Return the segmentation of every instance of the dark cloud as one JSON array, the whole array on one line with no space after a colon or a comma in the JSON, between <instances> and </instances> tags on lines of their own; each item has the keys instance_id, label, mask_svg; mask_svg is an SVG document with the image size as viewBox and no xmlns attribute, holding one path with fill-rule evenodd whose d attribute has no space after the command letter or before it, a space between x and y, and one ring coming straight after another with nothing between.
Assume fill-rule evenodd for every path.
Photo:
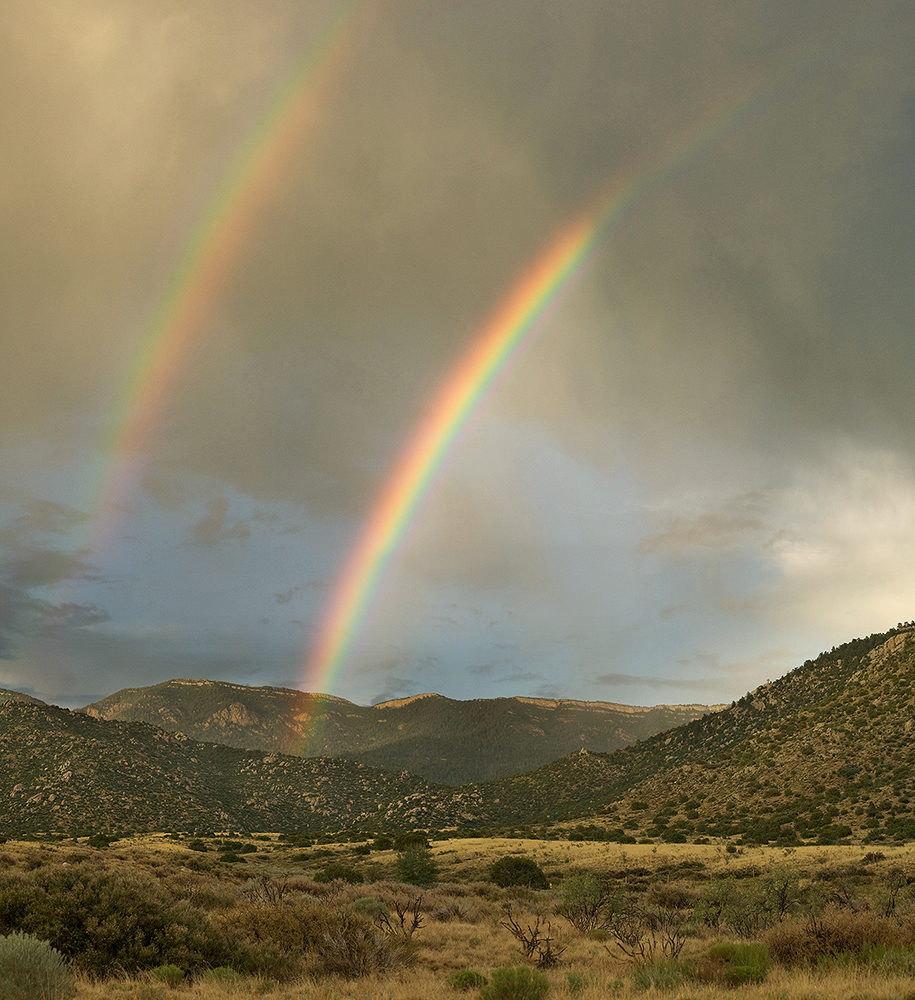
<instances>
[{"instance_id":1,"label":"dark cloud","mask_svg":"<svg viewBox=\"0 0 915 1000\"><path fill-rule=\"evenodd\" d=\"M72 637L74 631L109 621L109 612L95 606L80 605L70 602L57 605L30 594L25 588L0 583L0 659L16 659L27 645L39 637Z\"/></svg>"},{"instance_id":2,"label":"dark cloud","mask_svg":"<svg viewBox=\"0 0 915 1000\"><path fill-rule=\"evenodd\" d=\"M418 693L419 689L416 683L411 679L393 676L384 677L384 686L381 692L370 700L369 704L375 705L401 698L409 697Z\"/></svg>"},{"instance_id":3,"label":"dark cloud","mask_svg":"<svg viewBox=\"0 0 915 1000\"><path fill-rule=\"evenodd\" d=\"M55 502L32 497L22 498L20 505L23 512L12 519L8 525L0 531L0 547L15 549L18 545L31 542L35 536L48 534L65 535L89 520L89 516L70 507Z\"/></svg>"},{"instance_id":4,"label":"dark cloud","mask_svg":"<svg viewBox=\"0 0 915 1000\"><path fill-rule=\"evenodd\" d=\"M282 592L278 592L273 595L274 600L277 604L284 605L289 604L292 600L294 596L310 591L322 589L325 585L319 581L308 581L310 582L292 587L287 590Z\"/></svg>"},{"instance_id":5,"label":"dark cloud","mask_svg":"<svg viewBox=\"0 0 915 1000\"><path fill-rule=\"evenodd\" d=\"M812 2L774 15L769 2L615 5L577 0L554 11L521 3L379 8L375 18L352 20L349 57L325 100L322 118L276 185L201 341L175 380L148 491L168 507L183 495L168 470L207 472L251 495L308 502L314 510L360 510L443 372L556 226L621 171L649 174L694 142L689 167L635 205L636 219L612 239L590 281L601 313L569 340L556 335L507 398L592 454L606 417L619 418L645 455L697 430L787 445L804 448L802 429L897 433L910 440L914 421L900 382L883 375L913 366L911 298L897 294L912 269L912 202L898 168L914 151L907 72L915 29L903 6L886 2L859 9ZM102 406L138 345L145 317L111 346L113 332L152 313L189 224L272 91L313 43L332 6L257 3L225 13L204 2L158 9L125 0L112 4L13 3L0 64L9 101L3 149L9 206L6 276L4 426L35 426L48 412ZM754 110L718 140L713 128L746 93ZM859 331L876 323L889 333L876 345ZM539 363L551 370L553 387L540 395Z\"/></svg>"},{"instance_id":6,"label":"dark cloud","mask_svg":"<svg viewBox=\"0 0 915 1000\"><path fill-rule=\"evenodd\" d=\"M228 525L227 518L230 503L223 497L216 497L207 502L205 515L191 527L189 544L211 547L232 540L247 540L250 536L250 528L240 520Z\"/></svg>"},{"instance_id":7,"label":"dark cloud","mask_svg":"<svg viewBox=\"0 0 915 1000\"><path fill-rule=\"evenodd\" d=\"M726 686L719 678L691 678L672 676L662 676L656 677L618 673L608 673L594 677L594 683L604 686L642 686L648 689L656 689L679 688L701 692L720 693Z\"/></svg>"}]
</instances>

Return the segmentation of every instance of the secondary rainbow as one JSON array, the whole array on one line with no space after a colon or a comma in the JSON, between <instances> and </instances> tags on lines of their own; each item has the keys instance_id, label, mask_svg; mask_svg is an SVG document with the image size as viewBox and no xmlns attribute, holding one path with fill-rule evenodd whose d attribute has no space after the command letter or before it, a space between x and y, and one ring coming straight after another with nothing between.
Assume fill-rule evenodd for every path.
<instances>
[{"instance_id":1,"label":"secondary rainbow","mask_svg":"<svg viewBox=\"0 0 915 1000\"><path fill-rule=\"evenodd\" d=\"M355 20L368 7L365 2L345 5L278 89L211 196L146 327L138 355L119 397L104 454L110 456L103 469L101 484L97 490L90 548L101 547L103 530L110 535L118 508L125 502L129 478L143 460L169 392L184 367L252 233L262 208L303 140L318 121L331 88L345 64Z\"/></svg>"}]
</instances>

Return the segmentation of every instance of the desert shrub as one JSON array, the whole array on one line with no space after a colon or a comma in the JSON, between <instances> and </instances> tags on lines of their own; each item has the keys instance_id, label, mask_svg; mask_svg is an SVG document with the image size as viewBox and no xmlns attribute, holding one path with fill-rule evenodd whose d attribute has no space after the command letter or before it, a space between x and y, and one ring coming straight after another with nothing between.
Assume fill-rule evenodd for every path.
<instances>
[{"instance_id":1,"label":"desert shrub","mask_svg":"<svg viewBox=\"0 0 915 1000\"><path fill-rule=\"evenodd\" d=\"M475 900L464 897L456 897L450 894L443 894L439 893L430 896L424 904L424 909L431 919L440 922L457 920L463 923L478 924L483 918L483 913Z\"/></svg>"},{"instance_id":2,"label":"desert shrub","mask_svg":"<svg viewBox=\"0 0 915 1000\"><path fill-rule=\"evenodd\" d=\"M582 992L586 985L586 978L583 973L573 972L566 972L566 983L569 994L575 996Z\"/></svg>"},{"instance_id":3,"label":"desert shrub","mask_svg":"<svg viewBox=\"0 0 915 1000\"><path fill-rule=\"evenodd\" d=\"M390 911L388 906L381 900L375 897L360 897L350 902L348 905L351 910L362 913L370 919L377 922L380 919L389 917Z\"/></svg>"},{"instance_id":4,"label":"desert shrub","mask_svg":"<svg viewBox=\"0 0 915 1000\"><path fill-rule=\"evenodd\" d=\"M323 871L314 876L314 881L321 883L328 883L336 880L340 880L352 884L359 884L364 881L363 874L353 867L337 862L333 862L326 865Z\"/></svg>"},{"instance_id":5,"label":"desert shrub","mask_svg":"<svg viewBox=\"0 0 915 1000\"><path fill-rule=\"evenodd\" d=\"M692 911L698 901L698 893L694 887L682 882L655 882L650 885L647 891L646 898L648 903L664 908L684 909Z\"/></svg>"},{"instance_id":6,"label":"desert shrub","mask_svg":"<svg viewBox=\"0 0 915 1000\"><path fill-rule=\"evenodd\" d=\"M509 855L498 860L491 865L489 871L490 881L503 888L514 886L521 886L536 889L545 889L550 887L542 868L532 859L515 855Z\"/></svg>"},{"instance_id":7,"label":"desert shrub","mask_svg":"<svg viewBox=\"0 0 915 1000\"><path fill-rule=\"evenodd\" d=\"M518 941L525 956L530 959L535 959L539 968L549 968L556 965L567 946L560 943L559 939L553 935L551 922L537 915L532 922L523 923L513 914L511 904L505 903L503 907L504 919L500 921L500 925L507 929Z\"/></svg>"},{"instance_id":8,"label":"desert shrub","mask_svg":"<svg viewBox=\"0 0 915 1000\"><path fill-rule=\"evenodd\" d=\"M395 851L402 852L416 847L425 848L430 848L430 842L426 833L421 831L413 831L400 834L395 837L391 845ZM389 838L376 838L382 840L387 841ZM380 846L375 849L383 849Z\"/></svg>"},{"instance_id":9,"label":"desert shrub","mask_svg":"<svg viewBox=\"0 0 915 1000\"><path fill-rule=\"evenodd\" d=\"M716 982L731 986L763 982L767 974L770 963L769 949L761 942L744 942L736 943L722 942L711 947L706 954L696 964L694 973L696 978L704 982Z\"/></svg>"},{"instance_id":10,"label":"desert shrub","mask_svg":"<svg viewBox=\"0 0 915 1000\"><path fill-rule=\"evenodd\" d=\"M415 846L399 852L395 864L395 874L400 881L417 886L429 886L435 883L439 874L439 867L428 847Z\"/></svg>"},{"instance_id":11,"label":"desert shrub","mask_svg":"<svg viewBox=\"0 0 915 1000\"><path fill-rule=\"evenodd\" d=\"M334 929L339 913L335 908L319 904L287 900L277 905L266 905L244 901L222 915L225 924L234 928L250 941L259 943L270 942L283 952L298 955L318 948L325 934Z\"/></svg>"},{"instance_id":12,"label":"desert shrub","mask_svg":"<svg viewBox=\"0 0 915 1000\"><path fill-rule=\"evenodd\" d=\"M447 985L456 990L464 992L474 989L478 989L488 983L488 979L481 974L473 970L467 969L463 969L450 974L446 981Z\"/></svg>"},{"instance_id":13,"label":"desert shrub","mask_svg":"<svg viewBox=\"0 0 915 1000\"><path fill-rule=\"evenodd\" d=\"M407 937L384 933L374 926L361 915L350 911L338 911L334 926L323 934L319 949L313 956L315 972L352 978L393 969L411 963L415 956L413 945Z\"/></svg>"},{"instance_id":14,"label":"desert shrub","mask_svg":"<svg viewBox=\"0 0 915 1000\"><path fill-rule=\"evenodd\" d=\"M221 966L208 970L203 977L205 981L224 986L231 986L240 984L244 977L230 967Z\"/></svg>"},{"instance_id":15,"label":"desert shrub","mask_svg":"<svg viewBox=\"0 0 915 1000\"><path fill-rule=\"evenodd\" d=\"M6 1000L64 1000L73 996L75 989L73 977L68 964L60 953L47 942L28 934L15 932L0 938L0 995Z\"/></svg>"},{"instance_id":16,"label":"desert shrub","mask_svg":"<svg viewBox=\"0 0 915 1000\"><path fill-rule=\"evenodd\" d=\"M638 965L633 974L633 983L636 988L642 990L662 990L675 988L683 983L687 978L686 969L678 958L666 958Z\"/></svg>"},{"instance_id":17,"label":"desert shrub","mask_svg":"<svg viewBox=\"0 0 915 1000\"><path fill-rule=\"evenodd\" d=\"M480 1000L543 1000L549 990L549 982L544 974L526 966L502 967L493 970L490 982L480 988Z\"/></svg>"},{"instance_id":18,"label":"desert shrub","mask_svg":"<svg viewBox=\"0 0 915 1000\"><path fill-rule=\"evenodd\" d=\"M29 873L0 873L0 932L18 929L48 941L82 970L101 975L114 968L130 973L170 963L189 970L246 960L246 956L238 954L239 936L220 933L201 910L173 895L150 876L138 872L86 870L86 866L46 866Z\"/></svg>"},{"instance_id":19,"label":"desert shrub","mask_svg":"<svg viewBox=\"0 0 915 1000\"><path fill-rule=\"evenodd\" d=\"M305 957L312 971L354 977L410 963L413 954L412 947L406 937L385 933L361 907L336 907L313 903L287 900L274 906L242 902L223 916L224 920L260 949L266 949L273 962L263 961L261 970L281 979L286 979L300 971L300 963Z\"/></svg>"},{"instance_id":20,"label":"desert shrub","mask_svg":"<svg viewBox=\"0 0 915 1000\"><path fill-rule=\"evenodd\" d=\"M150 970L150 975L154 978L162 982L166 983L169 987L174 988L182 981L185 975L184 971L179 967L173 964L164 964L156 967Z\"/></svg>"},{"instance_id":21,"label":"desert shrub","mask_svg":"<svg viewBox=\"0 0 915 1000\"><path fill-rule=\"evenodd\" d=\"M740 937L756 937L775 920L779 905L777 888L770 891L768 885L762 883L754 885L745 882L739 885L732 875L726 879L715 880L705 887L695 909L696 917L712 927L721 927Z\"/></svg>"},{"instance_id":22,"label":"desert shrub","mask_svg":"<svg viewBox=\"0 0 915 1000\"><path fill-rule=\"evenodd\" d=\"M564 917L580 932L585 933L605 926L611 912L613 903L613 895L606 882L593 872L584 872L566 879L562 884L561 899L556 912Z\"/></svg>"},{"instance_id":23,"label":"desert shrub","mask_svg":"<svg viewBox=\"0 0 915 1000\"><path fill-rule=\"evenodd\" d=\"M774 959L780 963L789 967L807 963L814 964L825 957L848 953L859 954L869 946L880 945L891 947L913 944L913 927L868 911L858 912L830 905L819 916L801 921L784 921L768 931L764 938Z\"/></svg>"}]
</instances>

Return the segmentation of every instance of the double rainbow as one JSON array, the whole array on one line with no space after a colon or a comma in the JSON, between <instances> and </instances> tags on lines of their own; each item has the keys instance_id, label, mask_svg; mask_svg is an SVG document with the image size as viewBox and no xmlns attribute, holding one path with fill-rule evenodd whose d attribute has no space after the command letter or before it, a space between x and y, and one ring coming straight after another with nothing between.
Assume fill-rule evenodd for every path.
<instances>
[{"instance_id":1,"label":"double rainbow","mask_svg":"<svg viewBox=\"0 0 915 1000\"><path fill-rule=\"evenodd\" d=\"M387 480L337 581L304 668L303 687L315 691L330 691L396 551L455 440L505 370L543 326L551 310L608 239L636 209L702 159L705 154L784 95L797 80L856 47L871 32L857 31L839 45L814 45L794 54L780 74L728 99L700 126L677 137L652 160L655 165L620 177L594 200L590 209L562 228L514 285L501 304L474 337L427 410ZM122 499L128 475L150 445L151 435L166 398L242 252L266 200L309 127L318 119L322 103L344 66L357 18L371 6L364 0L346 5L277 93L207 205L147 329L112 422L114 430L93 519L96 534L109 525Z\"/></svg>"}]
</instances>

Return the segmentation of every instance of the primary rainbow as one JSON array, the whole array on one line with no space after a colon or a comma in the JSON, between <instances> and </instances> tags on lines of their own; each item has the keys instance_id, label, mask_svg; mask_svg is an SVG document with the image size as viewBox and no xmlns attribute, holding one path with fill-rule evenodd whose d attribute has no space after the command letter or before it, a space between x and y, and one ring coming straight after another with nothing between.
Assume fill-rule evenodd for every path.
<instances>
[{"instance_id":1,"label":"primary rainbow","mask_svg":"<svg viewBox=\"0 0 915 1000\"><path fill-rule=\"evenodd\" d=\"M696 164L703 155L760 114L802 76L809 74L840 51L837 47L803 52L775 79L748 89L720 105L700 126L676 136L653 162L657 165L618 177L595 198L589 210L561 229L512 288L451 371L392 470L336 582L304 667L303 688L307 691L330 691L348 656L392 558L457 437L512 360L528 345L554 306L594 258L610 232L618 229L634 210Z\"/></svg>"},{"instance_id":2,"label":"primary rainbow","mask_svg":"<svg viewBox=\"0 0 915 1000\"><path fill-rule=\"evenodd\" d=\"M127 491L127 481L143 458L167 396L211 314L269 196L307 132L321 114L322 102L343 66L357 15L368 8L365 1L345 4L278 89L214 191L145 330L140 351L121 392L105 453L108 457L95 504L94 533L109 532ZM89 547L100 546L102 539L95 537Z\"/></svg>"},{"instance_id":3,"label":"primary rainbow","mask_svg":"<svg viewBox=\"0 0 915 1000\"><path fill-rule=\"evenodd\" d=\"M306 691L326 691L346 657L355 634L391 558L456 437L535 325L579 268L600 230L600 221L586 215L565 228L516 285L458 363L426 413L383 488L361 536L342 571L312 654L304 685Z\"/></svg>"}]
</instances>

